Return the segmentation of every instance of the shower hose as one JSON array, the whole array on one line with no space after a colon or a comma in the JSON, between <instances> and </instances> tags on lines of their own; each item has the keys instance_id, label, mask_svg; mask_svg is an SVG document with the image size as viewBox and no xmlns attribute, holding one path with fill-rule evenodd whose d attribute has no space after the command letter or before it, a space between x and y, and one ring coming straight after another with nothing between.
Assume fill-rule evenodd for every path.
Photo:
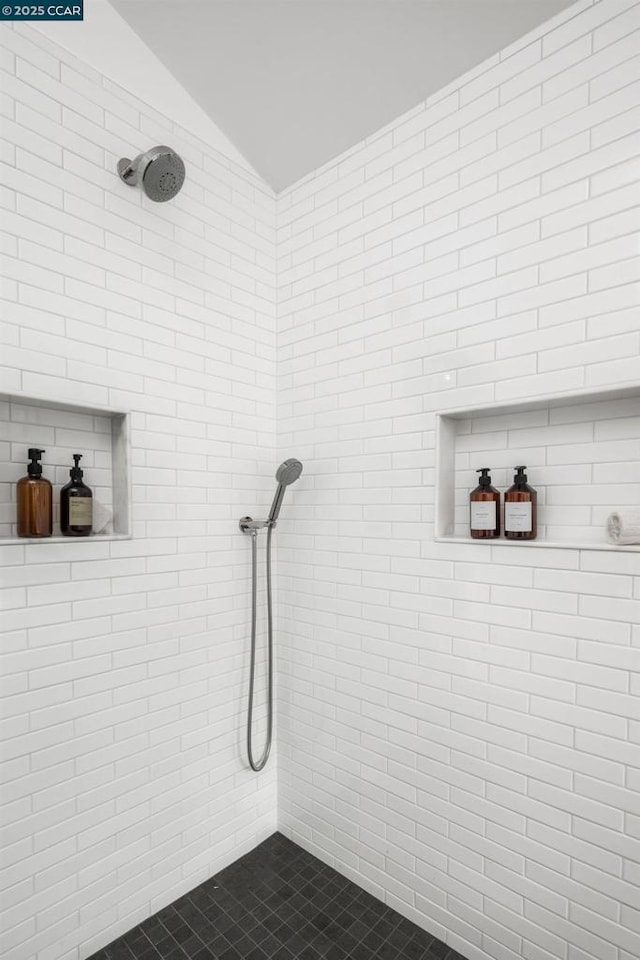
<instances>
[{"instance_id":1,"label":"shower hose","mask_svg":"<svg viewBox=\"0 0 640 960\"><path fill-rule=\"evenodd\" d=\"M266 744L262 757L256 761L253 754L252 733L256 662L257 604L257 531L251 531L252 557L252 589L251 612L251 647L249 693L247 721L247 753L250 766L254 771L259 772L265 767L271 751L273 723L273 624L272 601L271 553L272 525L267 527L266 550L267 611L268 629L268 699Z\"/></svg>"}]
</instances>

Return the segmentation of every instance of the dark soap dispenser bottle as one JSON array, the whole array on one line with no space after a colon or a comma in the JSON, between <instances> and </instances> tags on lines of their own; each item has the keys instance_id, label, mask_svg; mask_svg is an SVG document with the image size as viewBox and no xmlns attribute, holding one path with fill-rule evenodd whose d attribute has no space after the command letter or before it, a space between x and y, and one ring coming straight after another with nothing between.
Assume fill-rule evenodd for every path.
<instances>
[{"instance_id":1,"label":"dark soap dispenser bottle","mask_svg":"<svg viewBox=\"0 0 640 960\"><path fill-rule=\"evenodd\" d=\"M70 480L62 489L60 495L60 519L61 531L64 536L82 537L90 535L92 531L93 511L93 495L91 490L83 481L83 472L79 465L82 455L73 454L74 466L70 471Z\"/></svg>"},{"instance_id":2,"label":"dark soap dispenser bottle","mask_svg":"<svg viewBox=\"0 0 640 960\"><path fill-rule=\"evenodd\" d=\"M504 496L505 503L504 512L505 537L509 539L532 540L537 537L537 492L527 484L526 466L517 466L513 484L506 492Z\"/></svg>"},{"instance_id":3,"label":"dark soap dispenser bottle","mask_svg":"<svg viewBox=\"0 0 640 960\"><path fill-rule=\"evenodd\" d=\"M470 496L470 533L472 538L481 539L492 539L500 536L500 493L491 485L490 468L482 468L476 472L480 473L479 484L472 492Z\"/></svg>"},{"instance_id":4,"label":"dark soap dispenser bottle","mask_svg":"<svg viewBox=\"0 0 640 960\"><path fill-rule=\"evenodd\" d=\"M19 537L50 537L52 533L52 486L49 480L42 476L42 465L40 461L45 450L30 448L27 452L31 462L27 466L28 473L17 482L17 532Z\"/></svg>"}]
</instances>

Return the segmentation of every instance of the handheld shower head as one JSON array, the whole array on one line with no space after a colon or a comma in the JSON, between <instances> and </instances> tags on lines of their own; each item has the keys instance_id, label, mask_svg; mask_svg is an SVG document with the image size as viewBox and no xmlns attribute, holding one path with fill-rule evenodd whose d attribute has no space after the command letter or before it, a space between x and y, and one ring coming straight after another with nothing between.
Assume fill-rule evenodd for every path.
<instances>
[{"instance_id":1,"label":"handheld shower head","mask_svg":"<svg viewBox=\"0 0 640 960\"><path fill-rule=\"evenodd\" d=\"M269 525L275 525L278 518L286 487L297 480L301 474L303 469L302 463L293 457L284 461L278 468L275 475L278 485L271 508L268 519Z\"/></svg>"},{"instance_id":2,"label":"handheld shower head","mask_svg":"<svg viewBox=\"0 0 640 960\"><path fill-rule=\"evenodd\" d=\"M302 472L303 466L301 462L294 458L290 458L282 463L277 469L275 477L279 484L286 486L297 480Z\"/></svg>"},{"instance_id":3,"label":"handheld shower head","mask_svg":"<svg viewBox=\"0 0 640 960\"><path fill-rule=\"evenodd\" d=\"M148 197L152 200L158 202L163 202L173 199L183 186L185 178L185 169L183 161L174 150L166 146L156 146L144 153L139 154L133 161L123 157L118 163L117 168L121 180L129 185L133 186L140 184Z\"/></svg>"}]
</instances>

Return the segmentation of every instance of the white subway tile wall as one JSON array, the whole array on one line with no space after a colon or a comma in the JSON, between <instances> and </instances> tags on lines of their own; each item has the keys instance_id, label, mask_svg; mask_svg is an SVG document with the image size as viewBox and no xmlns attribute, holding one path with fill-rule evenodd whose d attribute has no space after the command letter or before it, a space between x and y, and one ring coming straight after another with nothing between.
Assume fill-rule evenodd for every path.
<instances>
[{"instance_id":1,"label":"white subway tile wall","mask_svg":"<svg viewBox=\"0 0 640 960\"><path fill-rule=\"evenodd\" d=\"M276 764L259 776L247 772L242 753L247 666L249 547L237 530L239 516L266 508L272 494L275 459L275 197L263 183L33 31L3 24L2 231L4 276L1 390L132 411L132 541L1 545L3 742L3 909L0 954L7 960L77 960L90 954L267 837L276 827ZM12 519L11 489L28 445L43 446L48 475L59 485L71 452L85 452L86 480L101 492L104 481L102 422L83 423L72 415L7 404L1 410L2 468L4 522ZM170 204L156 204L118 181L115 162L159 142L170 143L185 159L189 173L182 193ZM264 701L258 702L257 738L264 732Z\"/></svg>"},{"instance_id":2,"label":"white subway tile wall","mask_svg":"<svg viewBox=\"0 0 640 960\"><path fill-rule=\"evenodd\" d=\"M266 508L271 495L278 413L280 456L296 455L306 463L278 527L279 809L282 830L474 960L628 960L640 954L638 914L633 895L640 858L639 773L640 570L637 553L433 543L435 412L640 380L637 154L640 4L626 0L584 0L276 199L258 180L27 28L7 31L3 81L3 249L6 259L3 389L133 410L133 541L2 547L7 607L3 623L7 736L4 960L79 960L267 835L276 825L275 764L260 778L247 774L240 756L247 660L248 545L237 534L237 517ZM153 205L113 177L117 158L161 140L170 142L188 161L188 184L172 204ZM637 472L618 461L593 467L596 485L638 484Z\"/></svg>"},{"instance_id":3,"label":"white subway tile wall","mask_svg":"<svg viewBox=\"0 0 640 960\"><path fill-rule=\"evenodd\" d=\"M640 772L640 554L434 542L435 412L640 383L640 197L639 181L640 4L626 0L584 0L279 197L279 433L282 454L296 451L306 468L279 532L279 803L281 830L473 960L627 960L640 956ZM610 409L558 408L493 429L486 420L458 439L464 481L473 486L473 468L493 464L503 488L515 463L531 464L530 481L541 490L543 526L560 538L590 540L611 506L639 505L638 399ZM459 489L459 532L464 532L467 490Z\"/></svg>"}]
</instances>

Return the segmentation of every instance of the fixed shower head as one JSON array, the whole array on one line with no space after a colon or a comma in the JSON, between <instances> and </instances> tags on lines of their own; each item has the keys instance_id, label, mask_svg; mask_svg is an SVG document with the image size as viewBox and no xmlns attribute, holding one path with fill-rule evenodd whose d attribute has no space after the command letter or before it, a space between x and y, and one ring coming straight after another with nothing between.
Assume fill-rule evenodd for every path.
<instances>
[{"instance_id":1,"label":"fixed shower head","mask_svg":"<svg viewBox=\"0 0 640 960\"><path fill-rule=\"evenodd\" d=\"M297 480L301 474L303 469L302 463L293 457L284 461L278 468L275 475L278 485L271 508L268 519L268 524L273 525L276 523L280 510L286 487Z\"/></svg>"},{"instance_id":2,"label":"fixed shower head","mask_svg":"<svg viewBox=\"0 0 640 960\"><path fill-rule=\"evenodd\" d=\"M118 161L117 169L121 180L129 185L134 186L140 184L148 197L154 202L163 202L173 199L183 186L185 178L185 168L182 159L172 148L160 145L140 154L132 161L127 158L123 158Z\"/></svg>"}]
</instances>

